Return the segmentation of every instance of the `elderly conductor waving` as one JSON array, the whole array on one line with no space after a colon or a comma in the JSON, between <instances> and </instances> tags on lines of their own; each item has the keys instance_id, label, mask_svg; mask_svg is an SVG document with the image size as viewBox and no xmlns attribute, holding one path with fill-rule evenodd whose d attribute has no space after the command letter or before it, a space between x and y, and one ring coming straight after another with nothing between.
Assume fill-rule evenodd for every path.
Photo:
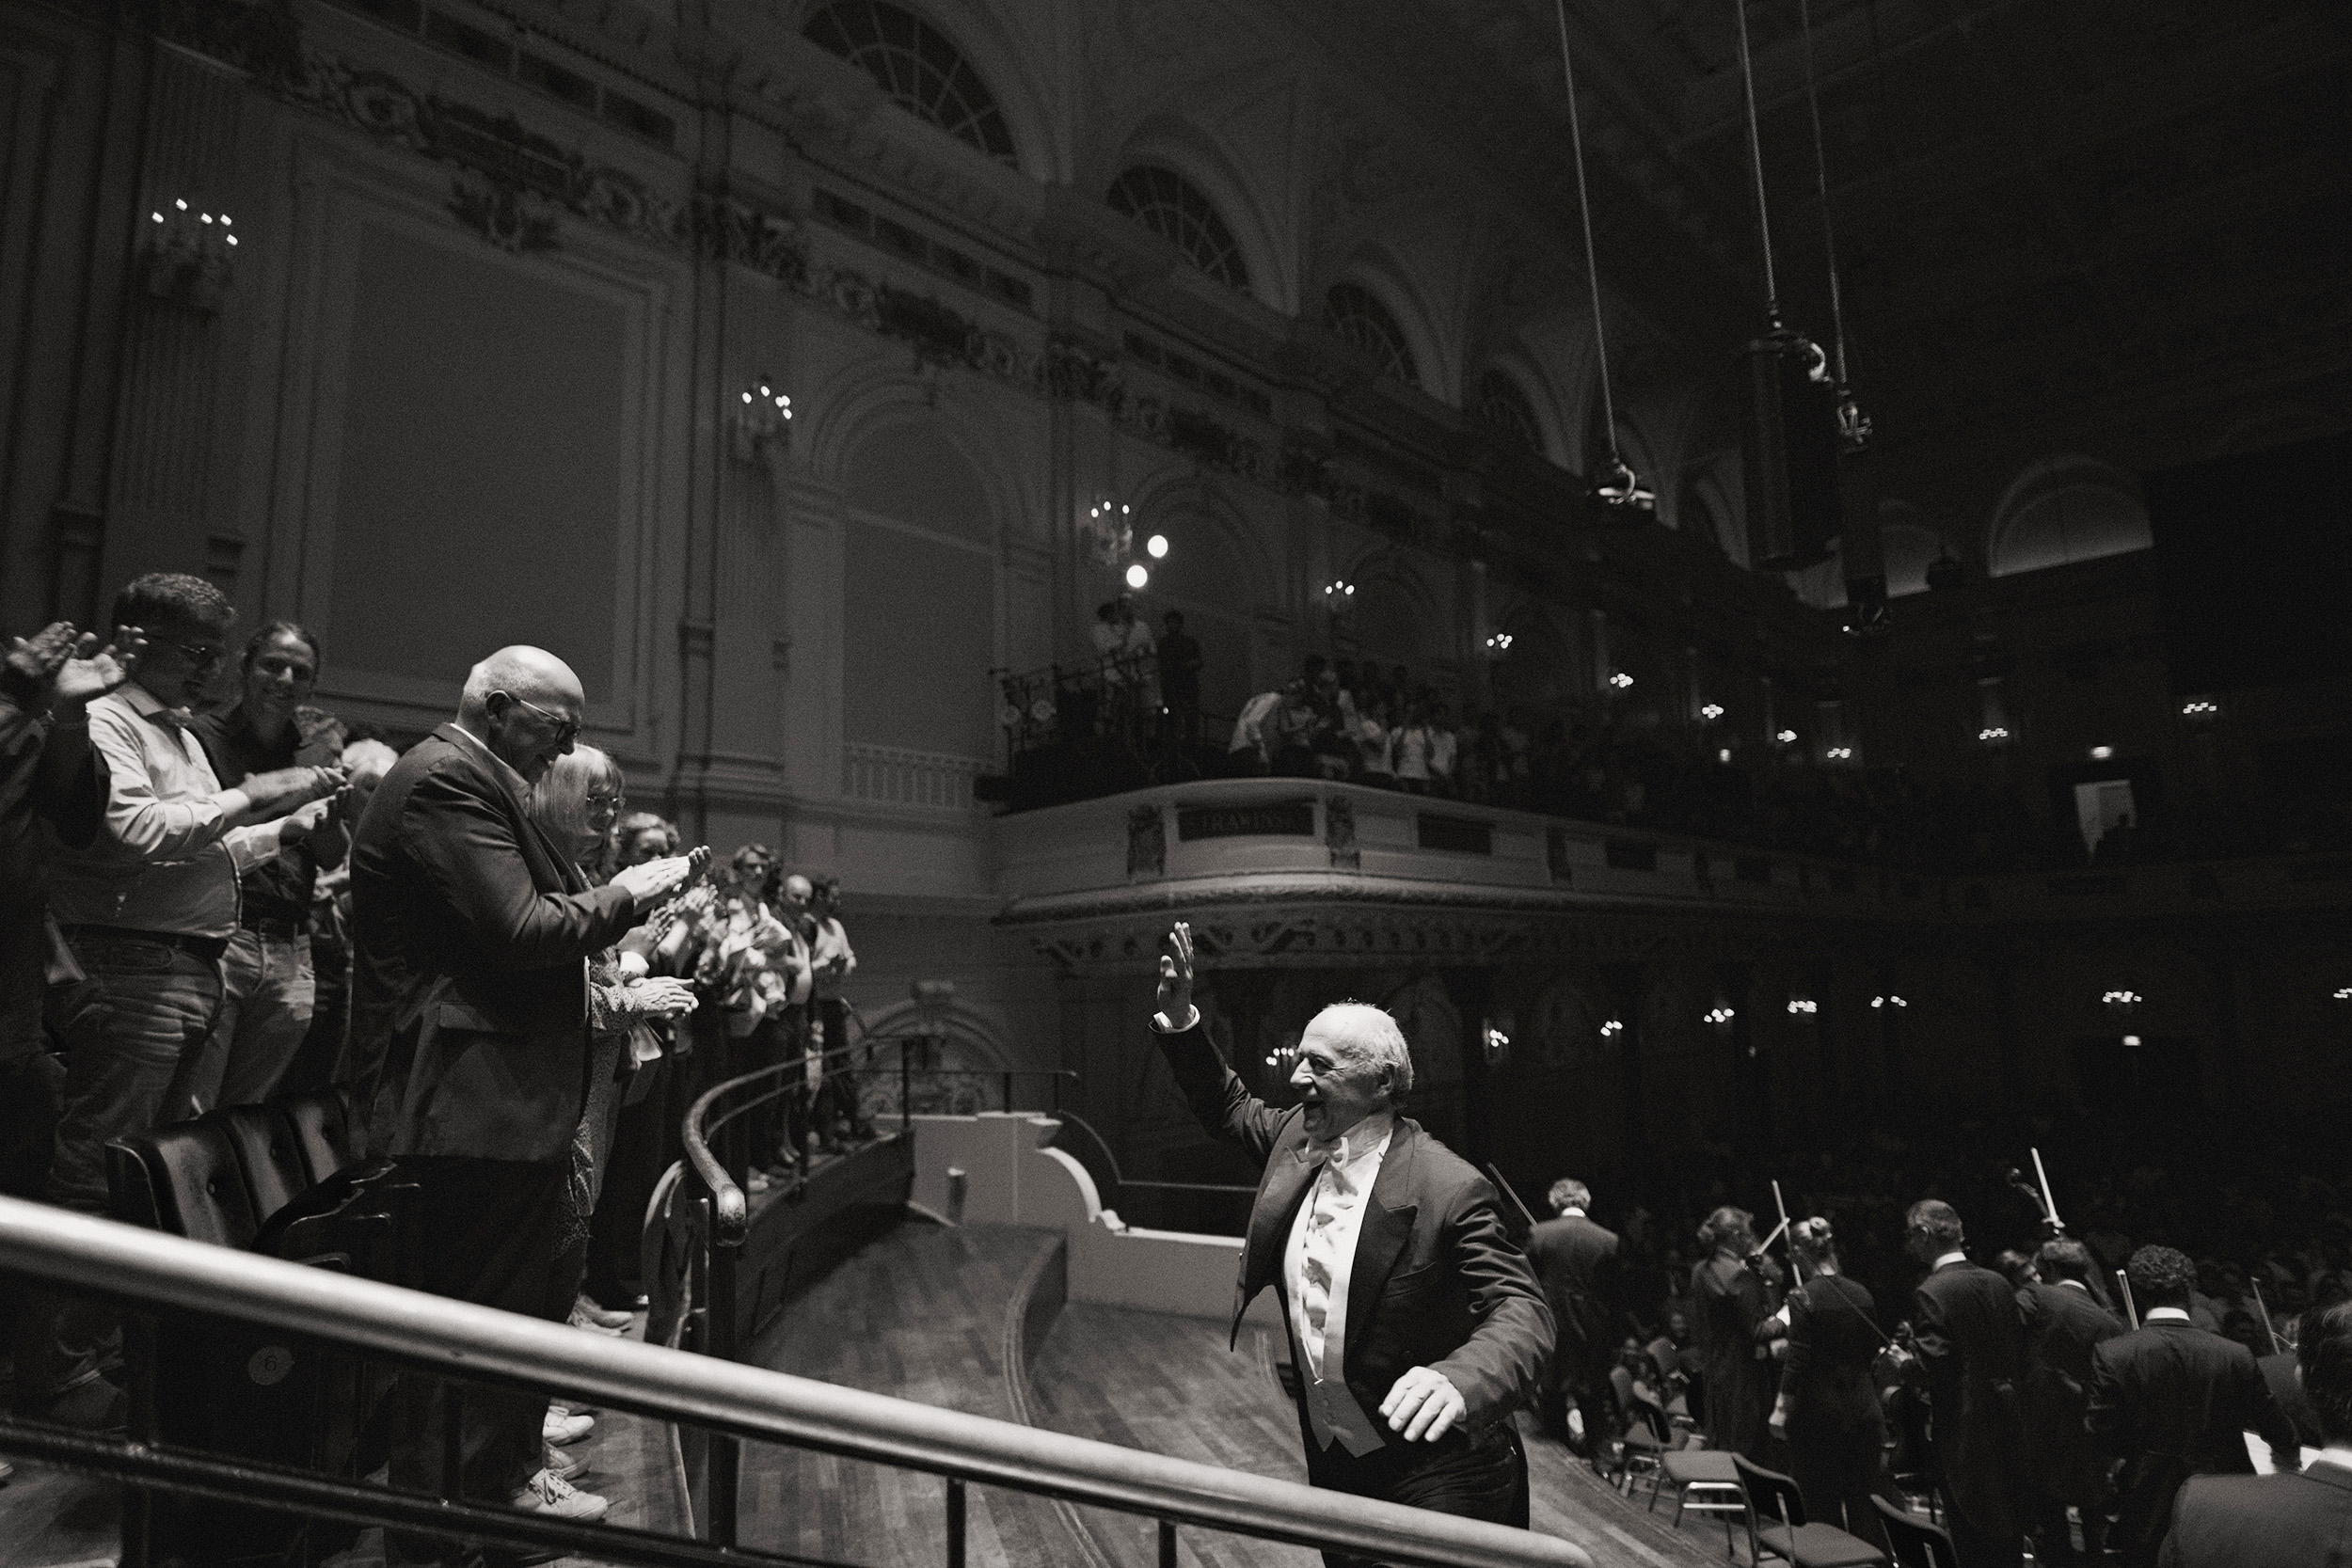
<instances>
[{"instance_id":1,"label":"elderly conductor waving","mask_svg":"<svg viewBox=\"0 0 2352 1568\"><path fill-rule=\"evenodd\" d=\"M1239 1142L1264 1164L1242 1259L1232 1329L1256 1293L1273 1284L1283 1304L1299 1376L1299 1413L1311 1480L1317 1486L1524 1528L1529 1509L1524 1453L1509 1415L1532 1396L1553 1344L1554 1323L1525 1256L1507 1239L1490 1184L1398 1109L1411 1085L1411 1062L1397 1024L1377 1007L1345 1002L1327 1007L1307 1025L1291 1082L1301 1102L1279 1109L1252 1097L1220 1056L1193 1006L1194 949L1190 927L1178 922L1162 942L1154 1026L1167 1060L1194 1114L1211 1132ZM1361 1560L1326 1553L1333 1565Z\"/></svg>"}]
</instances>

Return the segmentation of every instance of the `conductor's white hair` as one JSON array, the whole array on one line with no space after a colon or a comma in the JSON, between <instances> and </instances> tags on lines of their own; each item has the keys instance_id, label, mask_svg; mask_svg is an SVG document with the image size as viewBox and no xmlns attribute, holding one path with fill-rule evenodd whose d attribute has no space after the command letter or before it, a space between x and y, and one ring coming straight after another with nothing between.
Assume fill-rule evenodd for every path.
<instances>
[{"instance_id":1,"label":"conductor's white hair","mask_svg":"<svg viewBox=\"0 0 2352 1568\"><path fill-rule=\"evenodd\" d=\"M1389 1094L1392 1101L1402 1102L1413 1083L1413 1066L1407 1043L1398 1024L1386 1011L1375 1006L1355 1002L1330 1004L1312 1022L1328 1023L1334 1043L1341 1045L1357 1063L1390 1071Z\"/></svg>"}]
</instances>

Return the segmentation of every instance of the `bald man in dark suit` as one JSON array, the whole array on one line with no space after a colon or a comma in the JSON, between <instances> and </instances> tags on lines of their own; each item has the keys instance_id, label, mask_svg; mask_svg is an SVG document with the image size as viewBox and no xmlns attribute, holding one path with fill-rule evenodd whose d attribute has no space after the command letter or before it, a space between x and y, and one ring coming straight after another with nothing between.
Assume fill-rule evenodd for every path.
<instances>
[{"instance_id":1,"label":"bald man in dark suit","mask_svg":"<svg viewBox=\"0 0 2352 1568\"><path fill-rule=\"evenodd\" d=\"M2013 1289L2004 1275L1967 1259L1962 1220L1947 1203L1929 1199L1914 1205L1907 1218L1906 1246L1914 1258L1931 1269L1915 1294L1913 1321L1918 1357L1932 1404L1933 1452L1948 1508L1947 1525L1963 1568L2014 1568L2022 1561L2024 1530L2020 1385L2025 1372L2025 1327Z\"/></svg>"}]
</instances>

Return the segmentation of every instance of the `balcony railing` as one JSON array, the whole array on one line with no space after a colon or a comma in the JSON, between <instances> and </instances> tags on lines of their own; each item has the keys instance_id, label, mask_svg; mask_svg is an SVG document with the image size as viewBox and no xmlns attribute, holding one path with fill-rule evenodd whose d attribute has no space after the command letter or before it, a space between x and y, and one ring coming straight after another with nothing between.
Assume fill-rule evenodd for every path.
<instances>
[{"instance_id":1,"label":"balcony railing","mask_svg":"<svg viewBox=\"0 0 2352 1568\"><path fill-rule=\"evenodd\" d=\"M944 1555L951 1568L963 1564L965 1491L974 1482L1146 1516L1157 1522L1161 1562L1174 1562L1178 1528L1192 1527L1451 1568L1591 1567L1588 1555L1569 1544L1530 1532L1303 1486L637 1342L582 1335L567 1326L15 1199L0 1198L0 1270L151 1312L201 1315L264 1326L442 1378L488 1380L548 1397L564 1396L749 1440L795 1446L945 1477ZM603 1562L707 1568L803 1560L605 1525L590 1526L139 1441L110 1440L8 1418L0 1419L0 1451L103 1474L140 1487L521 1548L546 1548Z\"/></svg>"}]
</instances>

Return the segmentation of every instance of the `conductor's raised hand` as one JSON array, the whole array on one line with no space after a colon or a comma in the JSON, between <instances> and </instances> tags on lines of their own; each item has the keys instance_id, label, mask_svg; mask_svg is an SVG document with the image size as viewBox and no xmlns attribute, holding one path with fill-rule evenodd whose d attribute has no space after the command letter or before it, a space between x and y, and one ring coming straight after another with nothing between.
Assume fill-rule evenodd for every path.
<instances>
[{"instance_id":1,"label":"conductor's raised hand","mask_svg":"<svg viewBox=\"0 0 2352 1568\"><path fill-rule=\"evenodd\" d=\"M1158 962L1157 1009L1160 1027L1171 1031L1188 1028L1194 1017L1192 995L1195 971L1193 939L1188 923L1178 921L1162 939Z\"/></svg>"},{"instance_id":2,"label":"conductor's raised hand","mask_svg":"<svg viewBox=\"0 0 2352 1568\"><path fill-rule=\"evenodd\" d=\"M1447 1377L1430 1368L1418 1366L1408 1369L1397 1380L1379 1407L1391 1431L1402 1433L1406 1441L1436 1441L1466 1415L1466 1401Z\"/></svg>"}]
</instances>

